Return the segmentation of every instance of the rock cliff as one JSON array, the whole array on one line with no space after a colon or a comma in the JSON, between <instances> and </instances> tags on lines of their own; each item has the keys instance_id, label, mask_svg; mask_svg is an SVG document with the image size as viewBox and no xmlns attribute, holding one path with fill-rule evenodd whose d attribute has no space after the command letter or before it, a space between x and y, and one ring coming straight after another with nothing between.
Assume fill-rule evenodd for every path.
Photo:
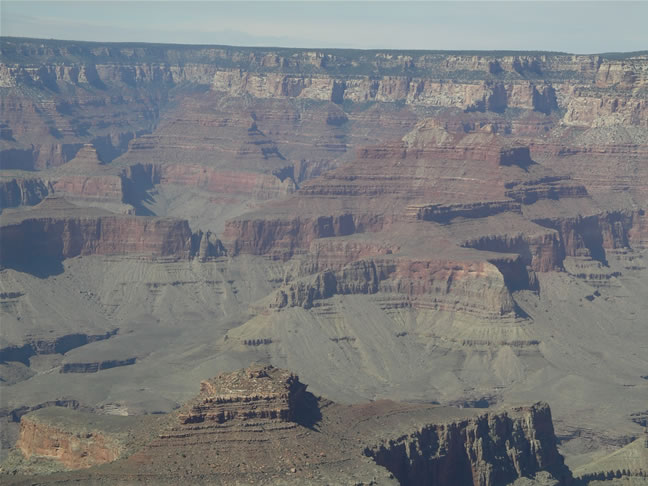
<instances>
[{"instance_id":1,"label":"rock cliff","mask_svg":"<svg viewBox=\"0 0 648 486\"><path fill-rule=\"evenodd\" d=\"M521 110L562 117L562 124L575 127L602 127L620 124L645 126L647 105L642 89L646 83L648 67L645 55L627 56L621 59L599 55L583 56L543 53L408 53L345 51L320 51L280 49L187 46L180 49L176 46L147 47L105 46L91 43L2 38L3 63L0 67L0 87L13 95L3 98L2 112L7 115L4 139L9 142L3 150L3 166L7 168L39 168L62 164L71 159L84 143L92 142L108 161L127 151L129 140L153 130L167 106L171 87L203 86L231 98L250 97L270 100L293 99L338 103L400 103L428 108L456 108L464 111L501 113L506 110ZM35 101L22 87L28 87L47 93L47 101ZM99 120L102 114L115 116L116 122L107 126ZM85 113L85 122L79 122L77 116ZM327 120L343 120L347 117L328 117ZM59 94L66 91L74 93L72 97Z\"/></svg>"},{"instance_id":2,"label":"rock cliff","mask_svg":"<svg viewBox=\"0 0 648 486\"><path fill-rule=\"evenodd\" d=\"M0 378L6 387L0 414L14 421L26 410L58 400L104 410L168 411L194 393L188 383L257 358L295 369L319 391L340 401L390 398L460 404L551 400L566 451L584 451L622 442L635 433L628 416L645 406L645 316L648 179L646 123L647 53L580 56L556 53L508 52L407 52L116 44L1 38L0 43L0 206L0 316L3 326ZM262 417L239 421L245 397L203 404L190 413L204 421L179 424L166 450L172 481L183 482L181 470L192 470L173 448L189 436L195 444L232 426L240 436L221 443L235 467L245 469L237 439L259 436L263 428L307 434L291 422L267 417L290 409L249 398ZM276 455L265 482L276 482L294 467ZM131 460L157 474L154 451ZM199 467L207 473L221 463L214 455ZM52 193L73 203L53 207ZM338 482L353 482L352 466ZM13 440L0 429L3 448ZM221 424L213 417L238 416Z\"/></svg>"},{"instance_id":3,"label":"rock cliff","mask_svg":"<svg viewBox=\"0 0 648 486\"><path fill-rule=\"evenodd\" d=\"M557 451L549 407L545 404L537 404L530 407L519 407L503 413L485 413L477 417L439 425L431 425L404 436L367 448L365 453L378 463L388 468L402 484L424 484L428 483L441 485L462 484L478 486L509 484L518 478L534 476L537 471L544 470L550 471L566 485L572 476Z\"/></svg>"},{"instance_id":4,"label":"rock cliff","mask_svg":"<svg viewBox=\"0 0 648 486\"><path fill-rule=\"evenodd\" d=\"M378 484L472 484L479 486L503 484L544 471L551 474L562 484L569 484L571 475L557 449L549 408L545 403L490 412L379 401L368 404L341 406L310 394L294 374L269 366L256 365L202 382L200 394L175 413L155 418L95 416L50 408L23 416L18 451L4 465L20 475L37 473L39 465L52 464L68 470L88 468L85 472L67 472L33 477L40 482L109 481L119 484L133 480L169 484L179 479L236 484L242 482L285 484L351 481ZM91 466L113 462L98 469Z\"/></svg>"},{"instance_id":5,"label":"rock cliff","mask_svg":"<svg viewBox=\"0 0 648 486\"><path fill-rule=\"evenodd\" d=\"M4 266L25 264L37 259L45 260L50 259L58 261L83 255L132 255L150 259L179 260L197 257L202 261L225 254L222 244L209 232L192 233L186 220L122 215L117 216L103 210L84 208L71 204L61 197L47 199L30 211L20 211L4 215L1 222L0 242L3 250L0 261Z\"/></svg>"}]
</instances>

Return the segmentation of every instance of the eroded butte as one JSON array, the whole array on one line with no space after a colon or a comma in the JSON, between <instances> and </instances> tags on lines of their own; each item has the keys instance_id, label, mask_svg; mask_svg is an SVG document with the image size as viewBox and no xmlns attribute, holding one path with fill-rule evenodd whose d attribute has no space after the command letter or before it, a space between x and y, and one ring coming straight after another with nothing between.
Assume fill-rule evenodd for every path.
<instances>
[{"instance_id":1,"label":"eroded butte","mask_svg":"<svg viewBox=\"0 0 648 486\"><path fill-rule=\"evenodd\" d=\"M379 416L396 406L382 400L487 407L542 401L550 402L560 447L570 467L599 480L609 454L641 436L648 394L648 329L646 325L648 207L648 58L645 53L585 56L553 53L455 53L354 51L187 46L119 45L3 37L0 75L0 237L1 401L3 454L18 441L20 418L25 417L24 435L55 412L38 411L53 404L106 419L108 415L144 416L172 412L194 395L194 383L257 361L296 371L319 394L343 404L374 400L374 405L349 409L350 416L375 407ZM282 407L258 412L281 434L306 434ZM203 421L174 425L195 432L219 419L206 407ZM151 457L143 453L118 460L140 471ZM323 424L344 405L321 407ZM221 409L223 419L240 420L236 407ZM374 444L361 440L375 458Z\"/></svg>"},{"instance_id":2,"label":"eroded butte","mask_svg":"<svg viewBox=\"0 0 648 486\"><path fill-rule=\"evenodd\" d=\"M199 484L418 484L427 481L440 485L467 484L482 486L511 483L522 477L538 477L538 484L568 484L572 477L557 449L549 407L543 403L493 411L410 404L382 401L353 406L340 405L312 395L293 373L268 366L257 365L202 382L199 395L171 414L134 424L131 417L100 417L53 407L30 413L22 418L18 449L6 464L20 474L7 477L9 485L37 480L41 484L70 484L82 482L173 484L183 481ZM19 476L29 473L38 475L27 479ZM44 470L51 474L38 477Z\"/></svg>"}]
</instances>

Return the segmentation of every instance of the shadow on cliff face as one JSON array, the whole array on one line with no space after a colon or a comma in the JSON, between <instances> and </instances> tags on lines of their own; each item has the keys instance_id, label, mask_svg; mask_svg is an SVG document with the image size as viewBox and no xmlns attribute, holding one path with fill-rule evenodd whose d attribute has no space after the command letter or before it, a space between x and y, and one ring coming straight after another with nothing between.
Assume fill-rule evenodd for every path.
<instances>
[{"instance_id":1,"label":"shadow on cliff face","mask_svg":"<svg viewBox=\"0 0 648 486\"><path fill-rule=\"evenodd\" d=\"M63 273L64 269L62 262L62 260L51 257L35 257L37 258L21 259L10 259L1 261L0 268L9 268L20 272L27 273L36 277L44 279L56 275Z\"/></svg>"},{"instance_id":2,"label":"shadow on cliff face","mask_svg":"<svg viewBox=\"0 0 648 486\"><path fill-rule=\"evenodd\" d=\"M298 424L318 432L317 424L321 421L322 417L320 409L320 400L311 393L304 390L297 399L295 405L294 421Z\"/></svg>"},{"instance_id":3,"label":"shadow on cliff face","mask_svg":"<svg viewBox=\"0 0 648 486\"><path fill-rule=\"evenodd\" d=\"M144 203L154 203L154 198L152 194L155 190L153 183L143 178L139 178L135 180L126 177L122 177L122 181L124 185L124 191L123 202L132 205L135 210L135 214L139 216L155 216L155 213L146 207Z\"/></svg>"}]
</instances>

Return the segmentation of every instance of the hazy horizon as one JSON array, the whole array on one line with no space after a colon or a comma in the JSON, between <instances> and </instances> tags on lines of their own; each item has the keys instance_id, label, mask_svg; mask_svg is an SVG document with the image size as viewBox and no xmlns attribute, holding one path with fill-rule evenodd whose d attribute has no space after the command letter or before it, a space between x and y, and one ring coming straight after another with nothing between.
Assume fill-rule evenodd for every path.
<instances>
[{"instance_id":1,"label":"hazy horizon","mask_svg":"<svg viewBox=\"0 0 648 486\"><path fill-rule=\"evenodd\" d=\"M472 1L441 2L335 1L252 2L194 1L187 2L151 0L127 1L76 1L40 0L10 1L0 3L0 27L2 36L80 41L226 45L254 47L329 48L474 51L488 50L553 51L583 54L648 50L648 32L643 25L648 13L648 1L614 2L598 1L542 2L524 1L510 2Z\"/></svg>"}]
</instances>

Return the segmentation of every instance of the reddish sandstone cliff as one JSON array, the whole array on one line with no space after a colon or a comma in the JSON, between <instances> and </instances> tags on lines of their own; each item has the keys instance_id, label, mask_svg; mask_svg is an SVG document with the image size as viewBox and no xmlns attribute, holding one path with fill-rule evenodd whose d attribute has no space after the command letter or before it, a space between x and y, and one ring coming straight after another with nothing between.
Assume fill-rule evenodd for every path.
<instances>
[{"instance_id":1,"label":"reddish sandstone cliff","mask_svg":"<svg viewBox=\"0 0 648 486\"><path fill-rule=\"evenodd\" d=\"M122 452L122 447L116 442L103 434L90 432L78 434L53 426L42 424L26 415L21 421L20 436L16 446L23 454L27 460L35 456L57 460L66 467L72 469L81 469L116 460Z\"/></svg>"},{"instance_id":2,"label":"reddish sandstone cliff","mask_svg":"<svg viewBox=\"0 0 648 486\"><path fill-rule=\"evenodd\" d=\"M38 218L28 219L16 224L3 225L0 239L3 248L2 259L3 263L35 255L60 259L82 255L139 254L158 257L187 258L190 251L191 232L186 221L178 220L131 217L101 216L103 217Z\"/></svg>"}]
</instances>

